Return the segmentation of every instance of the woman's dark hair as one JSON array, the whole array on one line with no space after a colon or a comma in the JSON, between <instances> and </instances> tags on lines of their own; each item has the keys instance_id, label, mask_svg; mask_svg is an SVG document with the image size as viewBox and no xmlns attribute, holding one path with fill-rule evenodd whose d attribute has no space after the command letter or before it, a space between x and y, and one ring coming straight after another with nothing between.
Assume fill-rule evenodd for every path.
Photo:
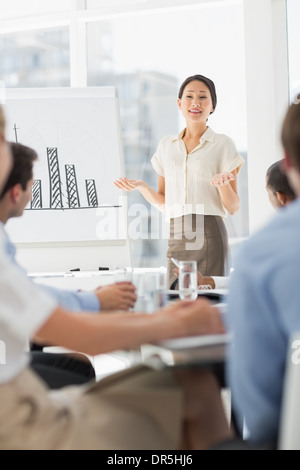
<instances>
[{"instance_id":1,"label":"woman's dark hair","mask_svg":"<svg viewBox=\"0 0 300 470\"><path fill-rule=\"evenodd\" d=\"M178 98L181 99L185 88L189 83L196 80L202 82L209 88L213 105L213 110L211 113L215 110L217 103L217 98L215 86L213 81L210 79L202 75L197 74L189 77L184 81L180 87L178 94Z\"/></svg>"},{"instance_id":2,"label":"woman's dark hair","mask_svg":"<svg viewBox=\"0 0 300 470\"><path fill-rule=\"evenodd\" d=\"M282 160L279 160L271 165L268 169L266 174L267 178L267 185L275 195L278 191L283 194L291 200L295 199L296 196L293 190L290 186L287 177L282 168Z\"/></svg>"}]
</instances>

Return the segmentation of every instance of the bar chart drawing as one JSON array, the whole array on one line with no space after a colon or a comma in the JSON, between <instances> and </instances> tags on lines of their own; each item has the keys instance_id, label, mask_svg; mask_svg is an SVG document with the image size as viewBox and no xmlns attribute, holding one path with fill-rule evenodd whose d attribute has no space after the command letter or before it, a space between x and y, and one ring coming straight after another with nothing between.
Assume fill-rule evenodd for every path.
<instances>
[{"instance_id":1,"label":"bar chart drawing","mask_svg":"<svg viewBox=\"0 0 300 470\"><path fill-rule=\"evenodd\" d=\"M127 207L126 199L113 183L124 171L123 147L119 114L119 103L115 87L88 87L80 89L73 88L33 89L12 89L7 92L6 108L8 140L17 141L34 149L38 156L33 168L33 177L32 196L22 217L11 221L8 228L9 233L14 243L26 244L61 243L65 245L95 243L105 240L117 242L126 240Z\"/></svg>"}]
</instances>

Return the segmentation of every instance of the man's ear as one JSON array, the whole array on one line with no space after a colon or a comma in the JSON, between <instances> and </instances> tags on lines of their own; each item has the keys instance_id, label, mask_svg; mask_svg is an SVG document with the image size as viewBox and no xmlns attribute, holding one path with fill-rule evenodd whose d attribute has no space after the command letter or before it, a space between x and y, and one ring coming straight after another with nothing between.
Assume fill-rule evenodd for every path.
<instances>
[{"instance_id":1,"label":"man's ear","mask_svg":"<svg viewBox=\"0 0 300 470\"><path fill-rule=\"evenodd\" d=\"M11 198L14 203L18 202L21 194L22 189L20 184L16 184L10 189L11 197Z\"/></svg>"},{"instance_id":2,"label":"man's ear","mask_svg":"<svg viewBox=\"0 0 300 470\"><path fill-rule=\"evenodd\" d=\"M278 198L279 203L281 206L285 206L287 204L288 200L286 196L286 195L281 192L277 191L276 194L277 200Z\"/></svg>"}]
</instances>

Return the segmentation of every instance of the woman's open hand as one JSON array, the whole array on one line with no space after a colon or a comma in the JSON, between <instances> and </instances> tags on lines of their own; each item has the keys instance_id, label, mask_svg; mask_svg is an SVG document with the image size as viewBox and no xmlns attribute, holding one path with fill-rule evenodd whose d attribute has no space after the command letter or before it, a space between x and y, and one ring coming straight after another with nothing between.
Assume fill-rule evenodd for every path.
<instances>
[{"instance_id":1,"label":"woman's open hand","mask_svg":"<svg viewBox=\"0 0 300 470\"><path fill-rule=\"evenodd\" d=\"M232 181L236 179L235 178L233 174L229 172L223 172L225 173L220 173L215 175L212 180L211 183L213 186L217 187L229 184L231 180Z\"/></svg>"},{"instance_id":2,"label":"woman's open hand","mask_svg":"<svg viewBox=\"0 0 300 470\"><path fill-rule=\"evenodd\" d=\"M124 190L125 191L129 191L129 192L136 189L140 189L143 185L145 183L141 180L128 179L125 177L120 177L120 178L114 181L115 186L116 186L120 189Z\"/></svg>"}]
</instances>

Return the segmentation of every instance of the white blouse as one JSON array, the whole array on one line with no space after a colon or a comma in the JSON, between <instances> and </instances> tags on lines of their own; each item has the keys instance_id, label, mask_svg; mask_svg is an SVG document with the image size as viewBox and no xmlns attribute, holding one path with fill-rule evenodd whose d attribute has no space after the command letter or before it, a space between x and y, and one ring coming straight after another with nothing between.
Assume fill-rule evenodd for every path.
<instances>
[{"instance_id":1,"label":"white blouse","mask_svg":"<svg viewBox=\"0 0 300 470\"><path fill-rule=\"evenodd\" d=\"M220 199L218 189L212 185L211 181L216 174L236 170L240 170L245 161L237 151L235 144L232 139L225 135L215 133L209 126L200 139L199 144L188 155L183 139L185 129L178 135L167 135L160 140L156 151L151 160L152 166L157 173L165 178L165 210L167 221L171 218L193 213L226 217L227 212Z\"/></svg>"}]
</instances>

